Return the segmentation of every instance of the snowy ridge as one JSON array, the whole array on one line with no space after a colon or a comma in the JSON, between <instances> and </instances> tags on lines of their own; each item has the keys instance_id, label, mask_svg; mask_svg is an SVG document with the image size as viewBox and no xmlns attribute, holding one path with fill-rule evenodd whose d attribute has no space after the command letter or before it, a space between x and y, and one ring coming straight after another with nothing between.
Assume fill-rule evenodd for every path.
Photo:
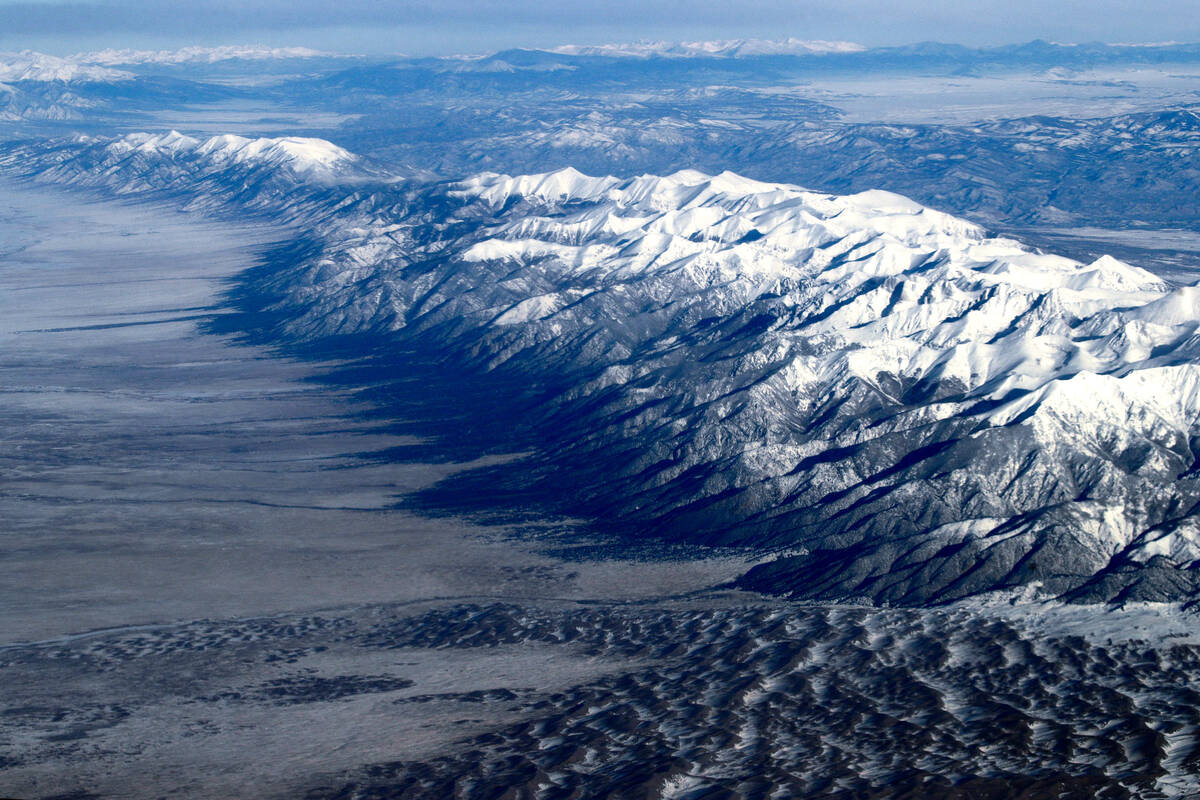
<instances>
[{"instance_id":1,"label":"snowy ridge","mask_svg":"<svg viewBox=\"0 0 1200 800\"><path fill-rule=\"evenodd\" d=\"M192 46L174 50L109 49L75 54L70 60L83 64L95 64L109 66L149 64L209 64L232 60L243 60L258 61L284 59L331 58L346 57L340 54L327 52L304 47L270 47L263 45L228 45L215 47Z\"/></svg>"},{"instance_id":2,"label":"snowy ridge","mask_svg":"<svg viewBox=\"0 0 1200 800\"><path fill-rule=\"evenodd\" d=\"M251 139L231 134L220 135L201 140L173 131L165 134L130 134L107 145L107 152L118 158L133 153L175 158L180 156L200 159L207 162L211 169L231 165L252 165L285 168L295 173L313 177L330 177L339 169L356 161L356 156L324 139L293 137Z\"/></svg>"},{"instance_id":3,"label":"snowy ridge","mask_svg":"<svg viewBox=\"0 0 1200 800\"><path fill-rule=\"evenodd\" d=\"M975 225L923 207L900 196L878 190L839 198L725 174L712 177L696 172L634 179L590 178L570 169L548 174L515 177L485 174L461 183L450 194L501 206L515 198L550 204L597 204L571 215L526 215L490 230L490 237L469 247L462 256L466 261L552 259L602 284L661 270L673 273L681 290L734 289L744 298L785 286L803 287L794 300L817 303L821 318L805 326L805 336L821 338L838 359L800 359L806 373L814 376L842 370L870 383L880 373L917 381L937 368L942 380L957 379L962 389L1000 398L1017 389L1029 391L1078 372L1107 372L1143 359L1198 318L1195 289L1173 292L1154 275L1106 256L1089 265L1032 253L1013 240L989 238ZM1010 330L1018 314L1033 328L1027 332ZM1119 318L1104 316L1111 308L1131 309Z\"/></svg>"},{"instance_id":4,"label":"snowy ridge","mask_svg":"<svg viewBox=\"0 0 1200 800\"><path fill-rule=\"evenodd\" d=\"M84 63L71 59L62 58L32 51L24 51L17 53L0 53L0 81L12 82L25 81L78 83L99 83L131 80L135 77L132 73Z\"/></svg>"},{"instance_id":5,"label":"snowy ridge","mask_svg":"<svg viewBox=\"0 0 1200 800\"><path fill-rule=\"evenodd\" d=\"M323 139L294 137L249 139L229 134L210 138L196 148L198 154L207 156L217 163L229 162L233 163L262 162L287 166L294 171L308 173L331 172L339 166L355 161L355 157L346 150Z\"/></svg>"},{"instance_id":6,"label":"snowy ridge","mask_svg":"<svg viewBox=\"0 0 1200 800\"><path fill-rule=\"evenodd\" d=\"M746 574L746 587L809 597L864 597L892 603L940 602L1022 586L1073 599L1177 600L1200 590L1200 524L1200 290L1173 289L1146 271L1106 256L1088 264L1038 252L895 194L875 191L840 197L724 173L713 176L693 171L628 179L586 176L574 170L519 176L484 174L448 184L339 183L333 171L309 194L301 188L307 176L353 157L329 143L215 137L204 142L174 134L68 144L60 151L14 153L7 158L46 179L108 186L118 191L191 190L193 207L276 209L303 223L322 243L320 252L274 271L257 290L274 297L288 336L309 339L367 332L435 352L472 370L516 376L518 384L553 386L536 412L546 468L526 480L572 497L577 509L637 535L750 546L782 554ZM249 165L296 187L242 177Z\"/></svg>"},{"instance_id":7,"label":"snowy ridge","mask_svg":"<svg viewBox=\"0 0 1200 800\"><path fill-rule=\"evenodd\" d=\"M94 107L96 104L74 92L69 84L56 85L52 84L47 92L31 91L26 87L16 87L0 83L0 121L11 122L18 122L30 120L65 120L81 118L84 110Z\"/></svg>"},{"instance_id":8,"label":"snowy ridge","mask_svg":"<svg viewBox=\"0 0 1200 800\"><path fill-rule=\"evenodd\" d=\"M805 40L790 37L783 39L738 39L682 42L654 41L597 45L563 45L547 51L564 55L636 58L663 57L683 58L700 56L730 58L769 55L804 55L860 52L868 49L860 44L844 41Z\"/></svg>"},{"instance_id":9,"label":"snowy ridge","mask_svg":"<svg viewBox=\"0 0 1200 800\"><path fill-rule=\"evenodd\" d=\"M133 72L113 68L118 66L204 64L210 64L233 60L259 61L289 59L334 58L346 58L351 57L302 47L273 48L262 46L222 46L218 47L190 47L177 50L105 50L62 57L27 50L14 53L0 53L0 82L15 82L24 81L72 83L107 83L129 81L137 77Z\"/></svg>"}]
</instances>

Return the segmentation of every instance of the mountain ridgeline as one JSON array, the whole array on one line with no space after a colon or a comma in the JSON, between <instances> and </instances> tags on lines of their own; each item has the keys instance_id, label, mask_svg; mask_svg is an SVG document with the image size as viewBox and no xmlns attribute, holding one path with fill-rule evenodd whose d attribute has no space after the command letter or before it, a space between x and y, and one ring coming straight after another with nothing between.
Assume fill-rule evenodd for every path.
<instances>
[{"instance_id":1,"label":"mountain ridgeline","mask_svg":"<svg viewBox=\"0 0 1200 800\"><path fill-rule=\"evenodd\" d=\"M0 168L32 178L181 203L210 213L254 213L305 226L309 243L292 260L247 272L245 289L264 299L281 338L309 342L359 337L404 352L432 354L448 373L472 375L496 391L494 409L520 409L520 425L539 444L536 459L494 470L521 470L520 483L558 494L604 529L634 539L745 547L772 556L739 579L743 588L807 598L858 598L890 604L932 604L1023 586L1076 601L1187 599L1200 588L1200 377L1200 288L1173 288L1150 273L1108 257L1087 264L1039 252L882 190L837 197L788 185L689 171L628 179L586 176L573 170L514 177L489 173L451 182L403 181L325 141L137 135L5 147Z\"/></svg>"}]
</instances>

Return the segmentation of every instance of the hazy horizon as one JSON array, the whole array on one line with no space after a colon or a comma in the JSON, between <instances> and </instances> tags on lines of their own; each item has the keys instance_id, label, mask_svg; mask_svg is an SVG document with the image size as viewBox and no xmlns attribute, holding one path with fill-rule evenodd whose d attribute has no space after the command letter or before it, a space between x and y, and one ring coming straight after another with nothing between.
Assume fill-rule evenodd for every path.
<instances>
[{"instance_id":1,"label":"hazy horizon","mask_svg":"<svg viewBox=\"0 0 1200 800\"><path fill-rule=\"evenodd\" d=\"M751 12L705 0L697 3L616 1L601 8L573 0L548 9L528 3L470 2L459 0L432 5L412 0L382 6L362 0L348 0L333 11L325 4L304 0L295 3L200 0L181 7L161 0L94 0L87 2L27 0L0 3L0 50L32 49L60 55L103 48L174 49L182 46L254 43L370 54L444 55L485 52L508 48L661 40L676 41L738 38L844 40L872 47L936 41L976 46L995 46L1041 39L1063 42L1151 43L1200 40L1200 22L1187 3L1176 0L1137 4L1114 0L1087 3L1071 0L1048 9L1036 3L989 0L967 6L940 1L895 3L882 0L850 0L797 4L772 0L756 4Z\"/></svg>"}]
</instances>

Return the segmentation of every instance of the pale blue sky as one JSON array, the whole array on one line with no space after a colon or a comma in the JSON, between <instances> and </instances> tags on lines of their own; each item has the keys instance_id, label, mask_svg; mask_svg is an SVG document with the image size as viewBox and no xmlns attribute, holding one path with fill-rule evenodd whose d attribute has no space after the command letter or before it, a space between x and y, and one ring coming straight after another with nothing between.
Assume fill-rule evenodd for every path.
<instances>
[{"instance_id":1,"label":"pale blue sky","mask_svg":"<svg viewBox=\"0 0 1200 800\"><path fill-rule=\"evenodd\" d=\"M190 44L249 43L300 45L357 52L429 54L486 51L507 47L656 39L727 38L747 36L853 40L869 45L898 44L932 40L982 45L1018 42L1039 38L1062 41L1200 41L1200 13L1195 0L813 0L734 3L727 0L634 0L534 2L486 0L271 0L19 0L0 0L0 49L37 49L61 53L100 47L172 47Z\"/></svg>"}]
</instances>

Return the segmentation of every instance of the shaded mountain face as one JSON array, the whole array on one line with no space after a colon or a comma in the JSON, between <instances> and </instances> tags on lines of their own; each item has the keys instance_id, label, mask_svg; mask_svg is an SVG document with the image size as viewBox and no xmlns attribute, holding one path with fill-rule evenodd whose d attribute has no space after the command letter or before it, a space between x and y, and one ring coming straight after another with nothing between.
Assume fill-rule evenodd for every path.
<instances>
[{"instance_id":1,"label":"shaded mountain face","mask_svg":"<svg viewBox=\"0 0 1200 800\"><path fill-rule=\"evenodd\" d=\"M524 397L522 424L538 432L540 468L524 478L570 492L573 504L614 531L655 540L748 547L778 556L743 576L744 587L811 598L868 598L877 602L924 605L1022 585L1078 600L1183 598L1196 591L1200 552L1198 450L1200 446L1200 288L1173 289L1143 270L1106 257L1089 264L1036 252L897 195L875 190L841 197L724 174L689 172L625 179L588 177L573 170L514 177L492 174L438 184L391 182L370 173L345 151L320 141L139 136L9 149L0 164L48 179L136 194L176 194L196 208L265 213L304 223L316 242L290 263L252 273L253 291L272 297L284 336L307 341L368 335L476 375L502 376L496 409Z\"/></svg>"}]
</instances>

